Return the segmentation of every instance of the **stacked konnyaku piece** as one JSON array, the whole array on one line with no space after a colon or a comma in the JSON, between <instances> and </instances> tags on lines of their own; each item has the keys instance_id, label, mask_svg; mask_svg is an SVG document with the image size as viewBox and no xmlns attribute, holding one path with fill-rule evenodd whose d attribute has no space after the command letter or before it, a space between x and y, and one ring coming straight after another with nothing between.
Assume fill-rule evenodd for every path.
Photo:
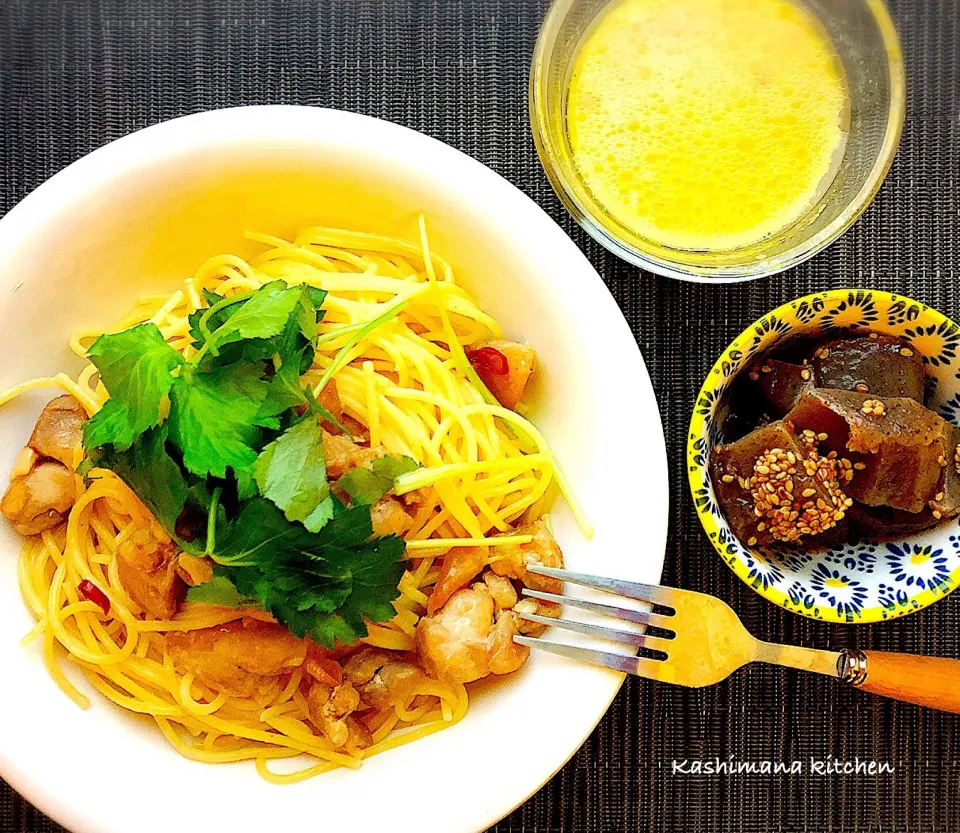
<instances>
[{"instance_id":1,"label":"stacked konnyaku piece","mask_svg":"<svg viewBox=\"0 0 960 833\"><path fill-rule=\"evenodd\" d=\"M750 547L787 543L813 550L857 539L884 540L929 527L960 514L960 430L925 406L927 386L922 358L902 339L874 334L795 345L752 366L731 391L727 432L744 434L733 442L713 449L711 473L718 501L733 532Z\"/></svg>"}]
</instances>

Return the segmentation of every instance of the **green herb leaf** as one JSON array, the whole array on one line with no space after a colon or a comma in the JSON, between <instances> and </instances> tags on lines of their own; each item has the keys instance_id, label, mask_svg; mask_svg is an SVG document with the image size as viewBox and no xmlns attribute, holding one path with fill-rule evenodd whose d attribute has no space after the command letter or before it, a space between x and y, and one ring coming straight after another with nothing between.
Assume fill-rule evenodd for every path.
<instances>
[{"instance_id":1,"label":"green herb leaf","mask_svg":"<svg viewBox=\"0 0 960 833\"><path fill-rule=\"evenodd\" d=\"M215 575L210 581L191 587L187 590L186 599L192 602L231 607L239 607L257 602L255 597L241 595L234 584L224 575Z\"/></svg>"},{"instance_id":2,"label":"green herb leaf","mask_svg":"<svg viewBox=\"0 0 960 833\"><path fill-rule=\"evenodd\" d=\"M177 379L171 391L170 437L182 452L184 464L187 470L200 477L212 476L224 478L229 467L240 473L251 468L258 455L264 427L275 428L280 424L275 420L260 417L260 408L267 388L261 379L262 367L255 365L236 365L203 372L187 373Z\"/></svg>"},{"instance_id":3,"label":"green herb leaf","mask_svg":"<svg viewBox=\"0 0 960 833\"><path fill-rule=\"evenodd\" d=\"M338 484L351 498L354 505L368 505L376 503L393 488L396 478L403 474L416 470L419 466L416 461L406 456L400 457L384 456L373 460L368 466L359 466L349 470L339 479Z\"/></svg>"},{"instance_id":4,"label":"green herb leaf","mask_svg":"<svg viewBox=\"0 0 960 833\"><path fill-rule=\"evenodd\" d=\"M190 600L214 604L260 604L293 632L332 647L335 641L350 645L367 633L365 622L391 619L403 568L404 543L394 535L374 540L370 510L359 498L350 509L331 495L324 462L320 419L332 420L300 380L315 356L323 290L287 286L278 280L254 292L227 298L205 290L206 307L189 316L190 331L199 353L187 364L150 324L100 339L91 351L112 396L99 417L90 421L88 451L92 463L110 468L125 480L172 535L188 535L177 540L187 552L210 555L217 565L213 581L189 591ZM355 490L365 499L392 485L394 476L416 465L386 457L365 470L375 481ZM293 407L307 405L310 415L297 421ZM169 418L160 424L163 401L169 395Z\"/></svg>"},{"instance_id":5,"label":"green herb leaf","mask_svg":"<svg viewBox=\"0 0 960 833\"><path fill-rule=\"evenodd\" d=\"M397 586L403 573L404 542L394 535L367 542L373 531L368 507L343 509L317 534L311 534L300 525L289 522L273 504L261 498L253 498L220 537L215 558L241 594L255 596L265 608L296 635L309 637L331 648L335 639L349 645L366 635L365 619L384 622L396 614L391 602L399 596Z\"/></svg>"},{"instance_id":6,"label":"green herb leaf","mask_svg":"<svg viewBox=\"0 0 960 833\"><path fill-rule=\"evenodd\" d=\"M250 339L268 339L283 333L294 309L305 295L301 287L289 287L282 281L273 281L263 286L248 297L238 296L221 301L209 308L198 321L198 328L204 336L204 325L210 333L202 346L215 354L224 346L238 341ZM225 310L232 312L222 323L215 317ZM218 325L215 330L210 327L211 321Z\"/></svg>"},{"instance_id":7,"label":"green herb leaf","mask_svg":"<svg viewBox=\"0 0 960 833\"><path fill-rule=\"evenodd\" d=\"M335 509L335 505L332 495L321 501L317 506L303 521L304 526L310 531L315 532L321 529L334 517Z\"/></svg>"},{"instance_id":8,"label":"green herb leaf","mask_svg":"<svg viewBox=\"0 0 960 833\"><path fill-rule=\"evenodd\" d=\"M256 461L254 473L261 494L281 509L288 521L301 521L311 532L316 532L333 516L323 451L323 432L317 420L309 416L287 429L279 438L266 446Z\"/></svg>"},{"instance_id":9,"label":"green herb leaf","mask_svg":"<svg viewBox=\"0 0 960 833\"><path fill-rule=\"evenodd\" d=\"M194 341L194 345L198 350L206 343L206 335L200 327L200 321L210 307L214 306L225 300L225 296L204 288L202 293L208 307L202 307L188 315L189 330ZM232 313L230 306L225 306L211 316L207 323L208 330L212 332L222 326Z\"/></svg>"},{"instance_id":10,"label":"green herb leaf","mask_svg":"<svg viewBox=\"0 0 960 833\"><path fill-rule=\"evenodd\" d=\"M317 325L323 316L317 298L321 304L326 292L301 286L302 297L282 334L268 343L268 348L264 350L263 358L273 360L274 374L264 405L264 414L277 414L296 405L315 403L313 395L299 379L311 366L315 355L317 342Z\"/></svg>"},{"instance_id":11,"label":"green herb leaf","mask_svg":"<svg viewBox=\"0 0 960 833\"><path fill-rule=\"evenodd\" d=\"M167 426L165 424L149 430L136 439L130 448L120 451L108 446L92 450L89 455L93 465L109 469L119 476L137 495L166 530L173 535L179 517L188 498L189 488L180 467L167 450Z\"/></svg>"},{"instance_id":12,"label":"green herb leaf","mask_svg":"<svg viewBox=\"0 0 960 833\"><path fill-rule=\"evenodd\" d=\"M318 324L324 313L319 307L326 295L324 290L303 286L286 288L282 297L276 292L277 281L254 294L234 297L239 299L233 304L215 293L204 291L205 300L215 308L212 312L206 307L190 315L191 330L195 343L202 352L193 361L204 368L242 363L262 362L272 368L261 407L261 416L276 416L293 407L304 404L314 407L314 398L299 379L312 364L316 349ZM262 293L269 288L272 293L269 297L288 303L293 302L284 326L268 336L234 338L235 334L218 343L216 356L212 356L204 346L208 341L200 322L210 313L206 325L217 330L211 337L216 341L233 328L238 318L241 324L248 314L244 311L249 304L265 304ZM243 327L245 333L251 333L250 327Z\"/></svg>"},{"instance_id":13,"label":"green herb leaf","mask_svg":"<svg viewBox=\"0 0 960 833\"><path fill-rule=\"evenodd\" d=\"M110 443L120 450L128 449L139 435L158 424L162 402L175 382L171 372L183 363L183 357L168 345L156 325L145 323L115 334L106 334L99 337L90 348L88 356L97 369L110 397L101 410L84 424L84 444L87 451Z\"/></svg>"},{"instance_id":14,"label":"green herb leaf","mask_svg":"<svg viewBox=\"0 0 960 833\"><path fill-rule=\"evenodd\" d=\"M217 549L211 556L215 562L227 567L252 566L262 559L271 557L273 553L298 549L301 543L310 543L309 533L301 526L288 522L277 507L263 498L255 497L244 502L237 516L218 534Z\"/></svg>"},{"instance_id":15,"label":"green herb leaf","mask_svg":"<svg viewBox=\"0 0 960 833\"><path fill-rule=\"evenodd\" d=\"M353 549L343 548L332 548L326 551L326 555L331 571L339 575L348 574L351 578L351 592L348 603L338 608L337 613L353 630L366 632L363 617L375 622L387 621L397 614L391 602L399 596L397 586L403 574L404 566L401 560L405 549L403 541L394 535L373 540L366 545L363 559L357 559Z\"/></svg>"}]
</instances>

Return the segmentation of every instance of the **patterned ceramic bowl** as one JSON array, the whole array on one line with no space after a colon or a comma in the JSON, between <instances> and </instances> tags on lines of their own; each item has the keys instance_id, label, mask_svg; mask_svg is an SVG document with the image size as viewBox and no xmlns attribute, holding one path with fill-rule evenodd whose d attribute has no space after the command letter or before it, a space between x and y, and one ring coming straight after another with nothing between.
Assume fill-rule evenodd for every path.
<instances>
[{"instance_id":1,"label":"patterned ceramic bowl","mask_svg":"<svg viewBox=\"0 0 960 833\"><path fill-rule=\"evenodd\" d=\"M910 298L869 290L836 290L800 298L767 314L739 335L715 363L700 392L691 419L687 450L688 476L697 513L716 550L737 575L763 596L792 612L826 621L844 623L868 623L901 616L922 609L950 593L960 581L960 519L889 543L848 545L821 553L772 553L749 548L733 534L718 507L708 468L712 448L723 440L720 419L732 379L761 356L796 336L840 335L848 332L871 331L905 337L922 357L933 388L928 405L949 421L960 422L960 327L940 313Z\"/></svg>"}]
</instances>

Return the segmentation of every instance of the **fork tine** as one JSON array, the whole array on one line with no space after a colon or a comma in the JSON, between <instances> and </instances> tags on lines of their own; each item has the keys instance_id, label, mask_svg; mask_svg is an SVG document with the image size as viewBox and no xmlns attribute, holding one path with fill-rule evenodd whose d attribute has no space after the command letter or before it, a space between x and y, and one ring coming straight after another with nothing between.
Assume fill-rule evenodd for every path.
<instances>
[{"instance_id":1,"label":"fork tine","mask_svg":"<svg viewBox=\"0 0 960 833\"><path fill-rule=\"evenodd\" d=\"M637 583L603 577L598 577L545 566L537 564L529 564L526 569L530 572L585 586L591 587L638 600L650 602L665 606L671 606L671 599L675 592L683 592L656 585Z\"/></svg>"},{"instance_id":2,"label":"fork tine","mask_svg":"<svg viewBox=\"0 0 960 833\"><path fill-rule=\"evenodd\" d=\"M541 639L514 635L514 641L526 646L539 649L561 656L593 664L624 673L659 680L664 676L665 663L659 660L620 655L586 648L551 642Z\"/></svg>"},{"instance_id":3,"label":"fork tine","mask_svg":"<svg viewBox=\"0 0 960 833\"><path fill-rule=\"evenodd\" d=\"M659 614L645 611L633 610L586 600L578 598L574 598L551 593L523 588L522 595L559 604L563 604L638 624L647 625L664 628L668 628L671 619L671 615Z\"/></svg>"},{"instance_id":4,"label":"fork tine","mask_svg":"<svg viewBox=\"0 0 960 833\"><path fill-rule=\"evenodd\" d=\"M555 619L539 615L520 612L516 614L523 619L541 624L560 628L587 635L595 636L627 644L652 650L663 650L656 644L671 641L660 637L650 636L602 627L597 625L561 619Z\"/></svg>"}]
</instances>

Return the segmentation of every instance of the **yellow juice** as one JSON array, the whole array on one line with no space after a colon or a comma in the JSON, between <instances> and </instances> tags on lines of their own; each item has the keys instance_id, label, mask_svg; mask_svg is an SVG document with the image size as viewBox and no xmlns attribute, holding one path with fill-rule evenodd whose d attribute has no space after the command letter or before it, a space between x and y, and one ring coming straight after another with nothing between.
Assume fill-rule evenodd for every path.
<instances>
[{"instance_id":1,"label":"yellow juice","mask_svg":"<svg viewBox=\"0 0 960 833\"><path fill-rule=\"evenodd\" d=\"M826 32L810 13L790 0L620 0L604 13L581 47L570 83L568 125L573 154L581 176L598 203L627 229L660 245L680 249L710 251L728 250L758 243L799 219L828 187L844 149L848 114L848 89L842 65Z\"/></svg>"}]
</instances>

